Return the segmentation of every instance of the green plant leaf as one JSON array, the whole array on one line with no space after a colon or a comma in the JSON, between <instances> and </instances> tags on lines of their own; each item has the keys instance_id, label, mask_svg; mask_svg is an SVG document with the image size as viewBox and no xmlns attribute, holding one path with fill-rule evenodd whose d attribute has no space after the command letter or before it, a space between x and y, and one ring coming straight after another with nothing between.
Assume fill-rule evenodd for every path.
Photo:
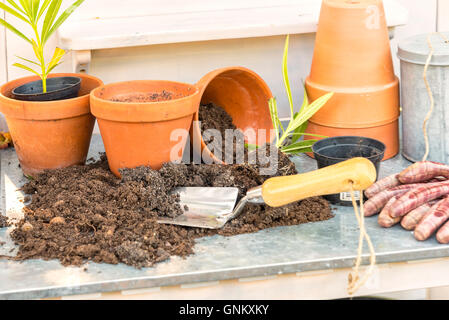
<instances>
[{"instance_id":1,"label":"green plant leaf","mask_svg":"<svg viewBox=\"0 0 449 320\"><path fill-rule=\"evenodd\" d=\"M65 54L65 50L62 49L57 47L52 58L47 67L47 70L46 75L48 75L59 63L61 59Z\"/></svg>"},{"instance_id":2,"label":"green plant leaf","mask_svg":"<svg viewBox=\"0 0 449 320\"><path fill-rule=\"evenodd\" d=\"M279 120L277 112L277 103L275 98L270 98L269 103L269 109L272 122L274 130L275 130L276 142L277 145L279 142Z\"/></svg>"},{"instance_id":3,"label":"green plant leaf","mask_svg":"<svg viewBox=\"0 0 449 320\"><path fill-rule=\"evenodd\" d=\"M299 112L296 113L294 119L296 119L298 115L299 115L301 111L306 110L309 106L309 101L305 85L303 85L304 91L304 96L302 105ZM304 133L306 130L308 126L308 121L306 121L294 130L295 133ZM300 139L300 136L298 135L292 138L292 144Z\"/></svg>"},{"instance_id":4,"label":"green plant leaf","mask_svg":"<svg viewBox=\"0 0 449 320\"><path fill-rule=\"evenodd\" d=\"M14 0L6 0L7 2L20 12L26 15L26 12L17 4L16 3Z\"/></svg>"},{"instance_id":5,"label":"green plant leaf","mask_svg":"<svg viewBox=\"0 0 449 320\"><path fill-rule=\"evenodd\" d=\"M62 63L58 63L54 65L48 69L47 70L46 74L48 75L49 74L53 71L53 69L60 65Z\"/></svg>"},{"instance_id":6,"label":"green plant leaf","mask_svg":"<svg viewBox=\"0 0 449 320\"><path fill-rule=\"evenodd\" d=\"M66 20L84 1L85 0L79 0L74 3L62 13L54 24L45 36L44 41L43 39L44 44L52 34L63 24Z\"/></svg>"},{"instance_id":7,"label":"green plant leaf","mask_svg":"<svg viewBox=\"0 0 449 320\"><path fill-rule=\"evenodd\" d=\"M39 46L34 39L31 39L34 52L40 63L41 67L46 65L45 64L43 54L41 50L40 51Z\"/></svg>"},{"instance_id":8,"label":"green plant leaf","mask_svg":"<svg viewBox=\"0 0 449 320\"><path fill-rule=\"evenodd\" d=\"M33 19L33 21L37 22L37 17L39 9L40 1L41 0L31 0L31 4L30 11L32 15Z\"/></svg>"},{"instance_id":9,"label":"green plant leaf","mask_svg":"<svg viewBox=\"0 0 449 320\"><path fill-rule=\"evenodd\" d=\"M308 121L306 121L302 124L297 128L296 128L292 134L292 143L294 143L298 141L301 137L302 136L304 136L304 134L308 126Z\"/></svg>"},{"instance_id":10,"label":"green plant leaf","mask_svg":"<svg viewBox=\"0 0 449 320\"><path fill-rule=\"evenodd\" d=\"M311 147L307 147L299 150L287 151L284 152L283 150L283 153L289 155L298 155L306 153L312 153L313 151Z\"/></svg>"},{"instance_id":11,"label":"green plant leaf","mask_svg":"<svg viewBox=\"0 0 449 320\"><path fill-rule=\"evenodd\" d=\"M41 66L40 64L36 62L29 59L24 58L16 55L16 57L21 59L29 63L36 64L34 65Z\"/></svg>"},{"instance_id":12,"label":"green plant leaf","mask_svg":"<svg viewBox=\"0 0 449 320\"><path fill-rule=\"evenodd\" d=\"M299 142L298 142L282 148L281 149L282 152L286 152L299 151L308 148L310 148L315 142L316 144L317 140L307 140Z\"/></svg>"},{"instance_id":13,"label":"green plant leaf","mask_svg":"<svg viewBox=\"0 0 449 320\"><path fill-rule=\"evenodd\" d=\"M33 73L37 75L42 78L41 74L40 74L36 71L27 66L24 65L19 63L14 63L13 66L20 68Z\"/></svg>"},{"instance_id":14,"label":"green plant leaf","mask_svg":"<svg viewBox=\"0 0 449 320\"><path fill-rule=\"evenodd\" d=\"M304 96L302 105L300 109L300 111L309 106L309 101L307 91L305 85L303 85L304 91Z\"/></svg>"},{"instance_id":15,"label":"green plant leaf","mask_svg":"<svg viewBox=\"0 0 449 320\"><path fill-rule=\"evenodd\" d=\"M1 2L0 3L0 9L2 9L6 12L13 15L18 18L27 23L30 24L29 20L26 19L23 15L12 8L11 8L5 4Z\"/></svg>"},{"instance_id":16,"label":"green plant leaf","mask_svg":"<svg viewBox=\"0 0 449 320\"><path fill-rule=\"evenodd\" d=\"M328 136L321 135L317 134L303 133L293 133L290 135L294 136L298 136L296 135L303 136L310 136L324 138L328 138Z\"/></svg>"},{"instance_id":17,"label":"green plant leaf","mask_svg":"<svg viewBox=\"0 0 449 320\"><path fill-rule=\"evenodd\" d=\"M18 30L10 24L3 19L0 18L0 25L2 25L4 26L11 31L23 39L30 43L32 43L32 40L31 40Z\"/></svg>"},{"instance_id":18,"label":"green plant leaf","mask_svg":"<svg viewBox=\"0 0 449 320\"><path fill-rule=\"evenodd\" d=\"M19 0L20 4L21 4L23 9L27 15L30 19L31 21L32 14L31 16L30 10L30 6L31 0Z\"/></svg>"},{"instance_id":19,"label":"green plant leaf","mask_svg":"<svg viewBox=\"0 0 449 320\"><path fill-rule=\"evenodd\" d=\"M326 94L316 100L305 109L301 110L300 114L298 115L296 119L294 119L291 128L291 130L295 130L305 122L309 120L312 116L324 106L334 94L333 92Z\"/></svg>"},{"instance_id":20,"label":"green plant leaf","mask_svg":"<svg viewBox=\"0 0 449 320\"><path fill-rule=\"evenodd\" d=\"M247 150L249 151L253 151L258 149L259 147L258 145L254 144L245 143L245 148L249 149Z\"/></svg>"},{"instance_id":21,"label":"green plant leaf","mask_svg":"<svg viewBox=\"0 0 449 320\"><path fill-rule=\"evenodd\" d=\"M45 0L39 11L37 20L39 20L51 2L53 0Z\"/></svg>"},{"instance_id":22,"label":"green plant leaf","mask_svg":"<svg viewBox=\"0 0 449 320\"><path fill-rule=\"evenodd\" d=\"M291 117L293 120L294 113L293 108L294 110L293 104L293 100L289 81L288 72L288 57L289 39L289 35L287 35L285 43L283 58L283 62L282 66L284 83L287 94L291 112Z\"/></svg>"},{"instance_id":23,"label":"green plant leaf","mask_svg":"<svg viewBox=\"0 0 449 320\"><path fill-rule=\"evenodd\" d=\"M52 0L51 3L48 8L44 21L42 28L41 35L41 41L44 45L49 37L48 34L56 18L58 13L61 6L62 0Z\"/></svg>"}]
</instances>

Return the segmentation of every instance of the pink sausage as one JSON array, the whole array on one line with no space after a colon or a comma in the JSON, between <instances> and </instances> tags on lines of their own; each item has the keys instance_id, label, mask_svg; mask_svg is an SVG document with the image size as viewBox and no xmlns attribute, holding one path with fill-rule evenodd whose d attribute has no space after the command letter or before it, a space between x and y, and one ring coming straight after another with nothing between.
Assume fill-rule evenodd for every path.
<instances>
[{"instance_id":1,"label":"pink sausage","mask_svg":"<svg viewBox=\"0 0 449 320\"><path fill-rule=\"evenodd\" d=\"M390 215L393 217L401 217L405 215L411 211L428 202L446 195L449 194L449 181L443 182L426 184L423 186L412 189L406 193L401 196L394 204L390 210Z\"/></svg>"},{"instance_id":2,"label":"pink sausage","mask_svg":"<svg viewBox=\"0 0 449 320\"><path fill-rule=\"evenodd\" d=\"M404 217L401 222L401 225L404 229L409 230L414 230L417 225L424 216L429 212L431 208L438 201L432 201L428 203L426 203L411 211L407 214Z\"/></svg>"},{"instance_id":3,"label":"pink sausage","mask_svg":"<svg viewBox=\"0 0 449 320\"><path fill-rule=\"evenodd\" d=\"M395 190L386 190L382 191L374 196L364 203L364 215L368 217L373 215L379 212L387 203L392 197L402 195L408 192L411 189L399 189Z\"/></svg>"},{"instance_id":4,"label":"pink sausage","mask_svg":"<svg viewBox=\"0 0 449 320\"><path fill-rule=\"evenodd\" d=\"M407 184L427 181L433 178L437 177L441 177L449 178L449 166L444 164L428 161L420 161L422 162L417 162L404 170L399 174L398 179L401 183Z\"/></svg>"},{"instance_id":5,"label":"pink sausage","mask_svg":"<svg viewBox=\"0 0 449 320\"><path fill-rule=\"evenodd\" d=\"M365 197L370 198L382 191L399 185L401 184L397 177L398 177L398 173L393 175L389 176L382 179L378 181L365 190Z\"/></svg>"},{"instance_id":6,"label":"pink sausage","mask_svg":"<svg viewBox=\"0 0 449 320\"><path fill-rule=\"evenodd\" d=\"M408 185L400 185L380 192L365 202L364 206L364 210L365 216L371 216L379 212L386 204L392 197L402 195L415 188L431 185L432 184L410 184ZM438 182L434 184L439 184Z\"/></svg>"},{"instance_id":7,"label":"pink sausage","mask_svg":"<svg viewBox=\"0 0 449 320\"><path fill-rule=\"evenodd\" d=\"M394 204L394 202L398 200L399 196L395 196L388 201L384 208L380 213L378 219L378 224L383 227L385 228L389 228L401 221L401 218L392 218L389 214L390 207Z\"/></svg>"},{"instance_id":8,"label":"pink sausage","mask_svg":"<svg viewBox=\"0 0 449 320\"><path fill-rule=\"evenodd\" d=\"M428 239L431 235L435 233L438 228L446 222L449 218L449 197L447 197L436 204L431 208L429 213L422 219L416 227L414 231L414 235L416 239L422 241Z\"/></svg>"},{"instance_id":9,"label":"pink sausage","mask_svg":"<svg viewBox=\"0 0 449 320\"><path fill-rule=\"evenodd\" d=\"M448 221L441 227L437 233L436 238L438 242L444 244L448 244L449 242L449 221Z\"/></svg>"}]
</instances>

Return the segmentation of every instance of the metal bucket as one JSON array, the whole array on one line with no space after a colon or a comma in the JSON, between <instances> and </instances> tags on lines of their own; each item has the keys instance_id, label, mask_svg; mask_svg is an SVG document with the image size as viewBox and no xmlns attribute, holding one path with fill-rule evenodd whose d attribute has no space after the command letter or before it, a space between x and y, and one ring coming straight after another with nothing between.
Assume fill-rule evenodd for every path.
<instances>
[{"instance_id":1,"label":"metal bucket","mask_svg":"<svg viewBox=\"0 0 449 320\"><path fill-rule=\"evenodd\" d=\"M427 40L430 34L423 34L406 39L399 44L398 56L401 61L401 88L402 110L402 138L403 142L402 151L403 156L413 162L420 161L425 153L425 141L423 131L423 123L430 108L430 100L423 77L424 68L430 52ZM427 126L427 132L430 150L427 160L449 163L449 44L440 34L431 34L430 38L434 51L427 73L427 78L435 101L434 110ZM443 33L448 39L449 33Z\"/></svg>"}]
</instances>

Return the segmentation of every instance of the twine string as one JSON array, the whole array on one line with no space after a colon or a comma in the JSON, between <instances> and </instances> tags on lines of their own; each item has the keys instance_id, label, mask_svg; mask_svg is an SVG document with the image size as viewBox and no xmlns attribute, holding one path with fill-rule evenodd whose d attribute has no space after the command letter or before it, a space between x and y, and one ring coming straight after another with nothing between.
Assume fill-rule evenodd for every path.
<instances>
[{"instance_id":1,"label":"twine string","mask_svg":"<svg viewBox=\"0 0 449 320\"><path fill-rule=\"evenodd\" d=\"M428 56L426 62L423 73L423 77L427 92L429 97L430 103L429 110L423 122L423 129L422 127L425 143L425 153L421 161L426 161L428 157L430 150L430 146L427 129L428 122L430 119L434 110L435 105L435 101L427 76L428 69L430 65L431 60L435 51L431 41L431 36L435 34L441 36L444 40L446 44L449 44L449 40L443 33L435 32L437 33L432 33L427 36L427 43L429 47L430 51Z\"/></svg>"},{"instance_id":2,"label":"twine string","mask_svg":"<svg viewBox=\"0 0 449 320\"><path fill-rule=\"evenodd\" d=\"M355 199L355 195L353 183L351 181L350 188L351 198L356 218L359 225L360 232L358 245L356 262L352 272L348 275L348 294L352 296L366 283L372 274L376 261L376 257L374 247L365 227L364 217L363 200L363 193L361 190L360 203L360 214L359 212L357 203ZM359 271L362 260L363 248L364 239L367 242L370 253L370 264L364 276L360 278Z\"/></svg>"}]
</instances>

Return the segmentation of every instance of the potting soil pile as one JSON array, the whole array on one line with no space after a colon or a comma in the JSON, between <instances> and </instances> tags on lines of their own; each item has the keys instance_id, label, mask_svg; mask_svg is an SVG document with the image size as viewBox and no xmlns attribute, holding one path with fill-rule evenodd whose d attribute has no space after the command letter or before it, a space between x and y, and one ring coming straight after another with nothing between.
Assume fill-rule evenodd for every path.
<instances>
[{"instance_id":1,"label":"potting soil pile","mask_svg":"<svg viewBox=\"0 0 449 320\"><path fill-rule=\"evenodd\" d=\"M8 227L9 226L7 217L4 216L0 214L0 228Z\"/></svg>"},{"instance_id":2,"label":"potting soil pile","mask_svg":"<svg viewBox=\"0 0 449 320\"><path fill-rule=\"evenodd\" d=\"M223 229L217 230L198 229L179 226L158 224L156 220L158 216L175 216L181 213L181 209L177 201L177 197L168 193L175 187L188 186L239 187L241 197L251 188L261 184L270 176L260 176L258 165L223 165L165 164L159 172L146 167L122 170L122 179L117 178L110 171L104 155L100 160L90 164L45 172L31 180L23 188L24 192L32 196L31 202L24 208L25 218L18 222L11 234L12 239L20 246L15 260L22 260L34 258L57 259L64 265L79 265L88 260L100 263L114 264L123 263L137 267L146 267L167 259L172 255L185 256L193 253L194 240L199 237L217 234L225 236L255 232L269 227L292 225L329 219L333 216L327 201L321 198L312 198L280 208L273 208L263 205L248 205L239 217L227 223ZM279 152L277 176L295 174L295 165L284 155Z\"/></svg>"}]
</instances>

